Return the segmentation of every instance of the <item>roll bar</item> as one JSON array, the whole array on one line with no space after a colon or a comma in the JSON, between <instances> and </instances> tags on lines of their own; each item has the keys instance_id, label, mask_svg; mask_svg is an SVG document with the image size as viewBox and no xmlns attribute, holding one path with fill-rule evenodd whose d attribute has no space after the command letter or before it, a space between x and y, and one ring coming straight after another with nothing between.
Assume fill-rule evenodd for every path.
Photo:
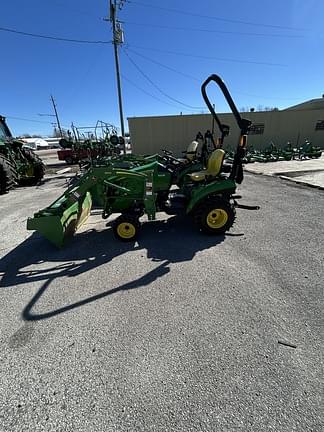
<instances>
[{"instance_id":1,"label":"roll bar","mask_svg":"<svg viewBox=\"0 0 324 432\"><path fill-rule=\"evenodd\" d=\"M217 124L221 132L220 145L222 146L225 137L229 135L230 127L227 125L222 123L216 113L207 95L206 89L210 82L214 82L219 86L232 112L240 130L240 134L237 149L234 158L233 165L230 177L239 183L241 183L243 179L243 175L242 160L244 156L247 143L247 134L252 124L250 120L242 118L223 80L217 74L211 74L204 82L201 87L202 96L210 112Z\"/></svg>"},{"instance_id":2,"label":"roll bar","mask_svg":"<svg viewBox=\"0 0 324 432\"><path fill-rule=\"evenodd\" d=\"M242 135L246 135L252 123L250 120L242 118L223 80L216 74L212 74L205 80L201 87L202 96L209 110L217 124L222 134L222 138L228 136L230 129L228 125L221 123L219 118L216 113L207 95L206 88L210 82L214 82L218 85L222 92L235 118Z\"/></svg>"}]
</instances>

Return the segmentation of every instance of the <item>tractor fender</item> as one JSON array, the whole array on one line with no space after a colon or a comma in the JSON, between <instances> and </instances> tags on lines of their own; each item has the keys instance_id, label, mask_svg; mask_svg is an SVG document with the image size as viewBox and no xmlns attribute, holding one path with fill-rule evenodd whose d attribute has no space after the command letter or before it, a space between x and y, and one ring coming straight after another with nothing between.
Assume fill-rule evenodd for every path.
<instances>
[{"instance_id":1,"label":"tractor fender","mask_svg":"<svg viewBox=\"0 0 324 432\"><path fill-rule=\"evenodd\" d=\"M214 195L222 195L224 192L226 195L235 193L236 185L235 181L228 178L219 180L217 180L208 184L204 184L193 189L190 200L187 206L186 213L190 213L196 206L200 202L205 199L209 196Z\"/></svg>"}]
</instances>

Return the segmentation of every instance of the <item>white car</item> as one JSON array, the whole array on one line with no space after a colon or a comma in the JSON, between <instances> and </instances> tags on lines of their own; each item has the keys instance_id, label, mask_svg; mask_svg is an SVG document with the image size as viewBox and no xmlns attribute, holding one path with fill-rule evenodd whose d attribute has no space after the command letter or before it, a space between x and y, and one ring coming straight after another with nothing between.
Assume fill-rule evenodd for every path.
<instances>
[{"instance_id":1,"label":"white car","mask_svg":"<svg viewBox=\"0 0 324 432\"><path fill-rule=\"evenodd\" d=\"M49 147L49 145L44 139L40 138L25 138L21 140L25 143L23 146L29 148L33 150L41 150L48 149Z\"/></svg>"}]
</instances>

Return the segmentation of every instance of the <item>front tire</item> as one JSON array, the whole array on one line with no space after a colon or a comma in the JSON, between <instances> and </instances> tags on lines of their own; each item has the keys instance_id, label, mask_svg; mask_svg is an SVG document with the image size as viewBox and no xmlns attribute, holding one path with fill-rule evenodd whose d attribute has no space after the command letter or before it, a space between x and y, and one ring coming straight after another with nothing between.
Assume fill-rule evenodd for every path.
<instances>
[{"instance_id":1,"label":"front tire","mask_svg":"<svg viewBox=\"0 0 324 432\"><path fill-rule=\"evenodd\" d=\"M194 212L194 223L198 226L200 230L208 234L215 235L222 234L229 230L233 226L235 218L235 210L234 206L230 202L225 200L221 198L211 198L200 203L196 208Z\"/></svg>"},{"instance_id":2,"label":"front tire","mask_svg":"<svg viewBox=\"0 0 324 432\"><path fill-rule=\"evenodd\" d=\"M114 222L113 227L113 231L116 238L124 242L132 242L137 238L140 227L140 223L139 222L138 217L131 214L123 214L117 218Z\"/></svg>"}]
</instances>

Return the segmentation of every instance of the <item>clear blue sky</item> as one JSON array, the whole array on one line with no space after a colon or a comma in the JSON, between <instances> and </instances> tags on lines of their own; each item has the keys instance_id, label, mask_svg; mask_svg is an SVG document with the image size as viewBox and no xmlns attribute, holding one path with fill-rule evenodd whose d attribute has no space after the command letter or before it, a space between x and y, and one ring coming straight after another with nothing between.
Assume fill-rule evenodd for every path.
<instances>
[{"instance_id":1,"label":"clear blue sky","mask_svg":"<svg viewBox=\"0 0 324 432\"><path fill-rule=\"evenodd\" d=\"M199 112L199 108L204 106L200 92L200 84L211 72L221 75L230 88L238 107L274 106L282 108L313 98L320 97L324 91L324 58L323 54L324 32L323 28L324 0L224 0L133 0L125 3L118 17L124 23L125 43L120 53L125 117ZM15 134L31 133L51 134L51 117L40 117L37 113L53 113L49 98L51 93L55 96L62 124L67 127L73 122L78 125L90 125L99 119L119 125L113 52L111 44L83 44L36 38L0 31L1 44L0 93L0 114L8 116L8 122ZM28 0L1 1L0 27L25 32L64 38L98 41L111 41L111 25L102 19L108 14L108 0ZM227 107L219 100L217 92L212 92L218 111L224 111ZM181 105L165 95L198 109ZM9 117L35 120L35 122L14 119ZM166 68L171 68L183 74L177 73Z\"/></svg>"}]
</instances>

